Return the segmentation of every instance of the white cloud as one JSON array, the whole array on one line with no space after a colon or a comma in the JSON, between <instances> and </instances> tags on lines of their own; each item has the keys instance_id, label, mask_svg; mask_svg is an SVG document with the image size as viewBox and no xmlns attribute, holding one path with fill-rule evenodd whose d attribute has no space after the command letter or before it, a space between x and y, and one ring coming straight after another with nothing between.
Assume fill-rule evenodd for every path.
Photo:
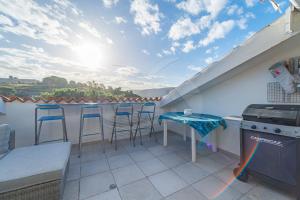
<instances>
[{"instance_id":1,"label":"white cloud","mask_svg":"<svg viewBox=\"0 0 300 200\"><path fill-rule=\"evenodd\" d=\"M1 20L2 26L0 27L0 31L28 37L32 39L41 40L49 44L56 45L71 46L70 37L72 31L66 23L71 21L72 16L77 16L81 14L79 10L71 3L65 3L65 1L55 1L50 5L46 4L43 6L39 4L35 1L19 0L9 0L11 1L0 0L0 9L2 14ZM67 4L67 7L63 6Z\"/></svg>"},{"instance_id":2,"label":"white cloud","mask_svg":"<svg viewBox=\"0 0 300 200\"><path fill-rule=\"evenodd\" d=\"M219 49L219 46L215 46L211 48L210 48L205 51L206 54L210 54Z\"/></svg>"},{"instance_id":3,"label":"white cloud","mask_svg":"<svg viewBox=\"0 0 300 200\"><path fill-rule=\"evenodd\" d=\"M119 1L120 0L102 0L103 4L106 8L110 8L116 5Z\"/></svg>"},{"instance_id":4,"label":"white cloud","mask_svg":"<svg viewBox=\"0 0 300 200\"><path fill-rule=\"evenodd\" d=\"M198 15L203 8L204 6L202 1L196 0L186 0L181 2L176 5L177 7L178 8L183 10L189 13L194 15Z\"/></svg>"},{"instance_id":5,"label":"white cloud","mask_svg":"<svg viewBox=\"0 0 300 200\"><path fill-rule=\"evenodd\" d=\"M178 19L171 27L167 36L173 40L177 40L193 35L198 34L205 28L209 27L209 26L211 22L211 18L208 16L203 16L195 22L192 22L191 18L187 17Z\"/></svg>"},{"instance_id":6,"label":"white cloud","mask_svg":"<svg viewBox=\"0 0 300 200\"><path fill-rule=\"evenodd\" d=\"M161 58L162 57L161 53L157 53L156 56Z\"/></svg>"},{"instance_id":7,"label":"white cloud","mask_svg":"<svg viewBox=\"0 0 300 200\"><path fill-rule=\"evenodd\" d=\"M145 49L143 49L142 52L143 53L146 55L150 55L150 53Z\"/></svg>"},{"instance_id":8,"label":"white cloud","mask_svg":"<svg viewBox=\"0 0 300 200\"><path fill-rule=\"evenodd\" d=\"M187 53L196 48L194 45L194 42L190 40L188 41L185 43L184 43L182 51L185 53Z\"/></svg>"},{"instance_id":9,"label":"white cloud","mask_svg":"<svg viewBox=\"0 0 300 200\"><path fill-rule=\"evenodd\" d=\"M198 66L190 65L189 64L187 68L190 70L199 72L199 71L203 70L204 67L199 66L201 67Z\"/></svg>"},{"instance_id":10,"label":"white cloud","mask_svg":"<svg viewBox=\"0 0 300 200\"><path fill-rule=\"evenodd\" d=\"M113 40L111 38L107 37L106 38L106 42L111 45L114 44Z\"/></svg>"},{"instance_id":11,"label":"white cloud","mask_svg":"<svg viewBox=\"0 0 300 200\"><path fill-rule=\"evenodd\" d=\"M159 12L159 8L157 4L151 4L149 0L133 0L130 7L130 11L134 16L134 23L138 25L142 28L142 34L145 35L149 35L153 33L155 34L159 32L161 30L160 25L160 18L162 14Z\"/></svg>"},{"instance_id":12,"label":"white cloud","mask_svg":"<svg viewBox=\"0 0 300 200\"><path fill-rule=\"evenodd\" d=\"M246 18L242 18L238 20L237 19L236 23L240 29L245 30L246 29L248 25L247 24L247 19Z\"/></svg>"},{"instance_id":13,"label":"white cloud","mask_svg":"<svg viewBox=\"0 0 300 200\"><path fill-rule=\"evenodd\" d=\"M253 7L256 1L257 0L245 0L247 6L249 7Z\"/></svg>"},{"instance_id":14,"label":"white cloud","mask_svg":"<svg viewBox=\"0 0 300 200\"><path fill-rule=\"evenodd\" d=\"M121 67L116 70L116 71L119 75L126 76L131 76L136 75L139 71L137 68L129 66L123 66L125 67Z\"/></svg>"},{"instance_id":15,"label":"white cloud","mask_svg":"<svg viewBox=\"0 0 300 200\"><path fill-rule=\"evenodd\" d=\"M88 32L95 37L99 39L102 39L102 36L98 30L90 24L86 22L80 22L79 25L80 27L84 29L84 30Z\"/></svg>"},{"instance_id":16,"label":"white cloud","mask_svg":"<svg viewBox=\"0 0 300 200\"><path fill-rule=\"evenodd\" d=\"M9 26L13 26L14 25L10 18L7 17L3 15L0 15L0 24L2 25Z\"/></svg>"},{"instance_id":17,"label":"white cloud","mask_svg":"<svg viewBox=\"0 0 300 200\"><path fill-rule=\"evenodd\" d=\"M214 42L215 40L224 38L233 28L235 24L236 23L232 20L226 20L228 21L218 22L218 21L213 24L207 35L207 37L201 40L200 39L199 45L202 46L206 46Z\"/></svg>"},{"instance_id":18,"label":"white cloud","mask_svg":"<svg viewBox=\"0 0 300 200\"><path fill-rule=\"evenodd\" d=\"M198 15L201 11L205 11L209 13L212 17L217 17L217 16L219 13L225 6L227 2L227 0L183 0L183 1L177 4L177 8L185 11L193 15Z\"/></svg>"},{"instance_id":19,"label":"white cloud","mask_svg":"<svg viewBox=\"0 0 300 200\"><path fill-rule=\"evenodd\" d=\"M228 7L227 8L227 14L230 15L236 14L239 15L243 14L244 12L243 8L238 6L239 5L233 4L235 5L232 5Z\"/></svg>"},{"instance_id":20,"label":"white cloud","mask_svg":"<svg viewBox=\"0 0 300 200\"><path fill-rule=\"evenodd\" d=\"M116 16L115 19L115 23L119 24L126 23L127 23L127 20L124 18L120 16Z\"/></svg>"},{"instance_id":21,"label":"white cloud","mask_svg":"<svg viewBox=\"0 0 300 200\"><path fill-rule=\"evenodd\" d=\"M171 55L172 53L170 50L164 49L162 50L163 54L167 55Z\"/></svg>"},{"instance_id":22,"label":"white cloud","mask_svg":"<svg viewBox=\"0 0 300 200\"><path fill-rule=\"evenodd\" d=\"M221 11L222 11L225 6L227 2L227 0L204 0L205 8L206 6L206 11L210 13L212 16L213 17L217 17L220 12Z\"/></svg>"},{"instance_id":23,"label":"white cloud","mask_svg":"<svg viewBox=\"0 0 300 200\"><path fill-rule=\"evenodd\" d=\"M205 59L205 61L208 65L212 63L213 62L213 58L211 57L209 57Z\"/></svg>"}]
</instances>

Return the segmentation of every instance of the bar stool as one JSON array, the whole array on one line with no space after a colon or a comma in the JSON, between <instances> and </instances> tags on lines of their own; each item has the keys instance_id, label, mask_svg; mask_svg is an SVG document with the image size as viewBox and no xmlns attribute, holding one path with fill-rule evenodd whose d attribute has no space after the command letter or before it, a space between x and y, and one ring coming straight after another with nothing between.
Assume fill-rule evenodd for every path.
<instances>
[{"instance_id":1,"label":"bar stool","mask_svg":"<svg viewBox=\"0 0 300 200\"><path fill-rule=\"evenodd\" d=\"M113 124L113 127L111 139L111 143L113 143L113 138L115 141L115 150L117 150L117 132L122 132L129 131L130 135L130 142L132 138L132 130L133 122L132 124L133 110L133 104L131 103L122 103L118 105L117 106L115 112ZM126 117L128 120L129 129L125 129L117 130L117 123L118 117Z\"/></svg>"},{"instance_id":2,"label":"bar stool","mask_svg":"<svg viewBox=\"0 0 300 200\"><path fill-rule=\"evenodd\" d=\"M138 120L137 125L134 136L133 141L134 146L135 146L135 142L137 133L139 130L140 139L140 143L142 146L142 138L141 129L148 129L149 127L141 127L141 120L142 116L143 116L147 115L150 122L150 131L149 137L151 137L153 132L154 134L154 122L155 114L156 104L153 102L146 102L141 106L141 110L138 111ZM156 133L155 136L155 141L157 141Z\"/></svg>"},{"instance_id":3,"label":"bar stool","mask_svg":"<svg viewBox=\"0 0 300 200\"><path fill-rule=\"evenodd\" d=\"M43 143L63 140L64 141L68 141L66 126L65 119L65 115L64 108L58 104L37 104L37 106L35 109L35 145L41 144L40 143L40 136L43 122L50 121L54 121L61 120L62 124L63 134L63 139L52 140L41 142ZM51 110L61 110L61 115L47 115L41 116L38 118L39 111L47 111L49 112ZM38 123L39 121L39 126L37 125Z\"/></svg>"},{"instance_id":4,"label":"bar stool","mask_svg":"<svg viewBox=\"0 0 300 200\"><path fill-rule=\"evenodd\" d=\"M103 108L97 104L86 104L81 107L80 122L79 141L79 157L81 156L82 140L83 137L101 134L103 145L103 152L105 152L104 143L104 139L103 120ZM94 118L98 118L99 120L99 132L87 134L84 133L84 124L85 120L89 119L93 119ZM96 110L99 112L94 112Z\"/></svg>"}]
</instances>

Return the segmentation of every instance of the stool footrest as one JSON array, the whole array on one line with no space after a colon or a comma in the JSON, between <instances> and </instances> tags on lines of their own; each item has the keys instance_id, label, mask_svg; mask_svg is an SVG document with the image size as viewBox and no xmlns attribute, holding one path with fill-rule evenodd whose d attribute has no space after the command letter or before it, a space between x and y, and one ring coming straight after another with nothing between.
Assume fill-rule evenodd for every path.
<instances>
[{"instance_id":1,"label":"stool footrest","mask_svg":"<svg viewBox=\"0 0 300 200\"><path fill-rule=\"evenodd\" d=\"M82 137L87 136L98 135L102 133L98 132L100 133L96 132L98 133L94 133L84 134L84 133L81 135Z\"/></svg>"}]
</instances>

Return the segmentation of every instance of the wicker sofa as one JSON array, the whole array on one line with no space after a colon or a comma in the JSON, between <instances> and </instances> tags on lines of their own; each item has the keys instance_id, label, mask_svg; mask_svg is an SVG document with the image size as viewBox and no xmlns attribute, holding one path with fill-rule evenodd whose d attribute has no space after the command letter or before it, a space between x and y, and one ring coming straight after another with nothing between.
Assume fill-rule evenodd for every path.
<instances>
[{"instance_id":1,"label":"wicker sofa","mask_svg":"<svg viewBox=\"0 0 300 200\"><path fill-rule=\"evenodd\" d=\"M64 188L65 179L68 171L68 166L71 148L71 143L67 142L43 144L44 145L31 146L12 149L14 145L13 146L14 135L11 130L10 142L10 151L5 156L0 159L0 200L57 200L62 199Z\"/></svg>"}]
</instances>

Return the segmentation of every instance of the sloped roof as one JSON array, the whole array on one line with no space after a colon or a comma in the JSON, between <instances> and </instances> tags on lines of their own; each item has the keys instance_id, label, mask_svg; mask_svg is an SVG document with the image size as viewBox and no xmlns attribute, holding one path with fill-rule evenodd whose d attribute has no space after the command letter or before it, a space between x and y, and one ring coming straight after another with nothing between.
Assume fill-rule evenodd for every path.
<instances>
[{"instance_id":1,"label":"sloped roof","mask_svg":"<svg viewBox=\"0 0 300 200\"><path fill-rule=\"evenodd\" d=\"M281 45L286 41L290 39L295 37L299 38L300 41L299 32L288 32L287 28L290 22L289 13L289 9L286 13L274 22L255 34L244 42L243 44L236 48L229 54L219 61L213 63L206 68L202 71L198 73L190 79L184 82L180 85L174 89L167 95L162 99L160 105L165 106L178 101L187 96L191 95L216 84L229 78L250 66L253 66L253 63L257 63L258 60L261 60L265 53L269 50ZM252 65L248 63L252 60ZM257 57L261 57L260 59Z\"/></svg>"}]
</instances>

